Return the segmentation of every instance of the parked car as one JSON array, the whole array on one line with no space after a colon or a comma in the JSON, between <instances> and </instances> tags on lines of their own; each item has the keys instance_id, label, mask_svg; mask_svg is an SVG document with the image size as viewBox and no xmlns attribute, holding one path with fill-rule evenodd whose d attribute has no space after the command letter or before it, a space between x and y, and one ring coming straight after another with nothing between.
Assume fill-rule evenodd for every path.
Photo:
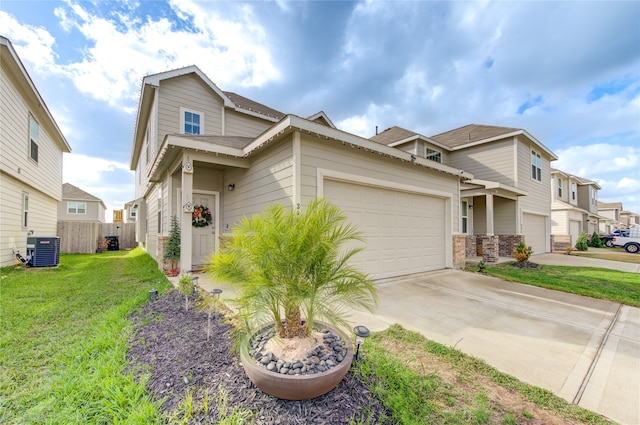
<instances>
[{"instance_id":1,"label":"parked car","mask_svg":"<svg viewBox=\"0 0 640 425\"><path fill-rule=\"evenodd\" d=\"M616 237L628 237L630 232L626 229L615 229L614 231L609 234L602 237L602 240L607 247L614 247L613 240Z\"/></svg>"},{"instance_id":2,"label":"parked car","mask_svg":"<svg viewBox=\"0 0 640 425\"><path fill-rule=\"evenodd\" d=\"M615 236L612 240L613 246L617 246L624 247L625 250L630 253L640 253L640 228L634 228L624 234L624 232L619 236Z\"/></svg>"}]
</instances>

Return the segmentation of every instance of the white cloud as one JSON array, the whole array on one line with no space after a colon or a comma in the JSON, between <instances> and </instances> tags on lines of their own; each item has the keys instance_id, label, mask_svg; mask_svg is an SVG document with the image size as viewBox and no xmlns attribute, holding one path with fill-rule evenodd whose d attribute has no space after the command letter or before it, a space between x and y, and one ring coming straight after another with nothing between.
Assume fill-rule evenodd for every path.
<instances>
[{"instance_id":1,"label":"white cloud","mask_svg":"<svg viewBox=\"0 0 640 425\"><path fill-rule=\"evenodd\" d=\"M602 143L584 146L575 146L555 151L559 159L552 164L553 167L582 177L593 179L595 174L600 175L610 173L619 173L630 172L637 175L640 164L640 149L632 146L627 146Z\"/></svg>"},{"instance_id":2,"label":"white cloud","mask_svg":"<svg viewBox=\"0 0 640 425\"><path fill-rule=\"evenodd\" d=\"M9 38L20 57L22 61L33 64L37 71L48 71L50 66L54 64L56 57L53 50L55 39L45 28L29 25L24 25L20 23L12 16L7 13L0 10L0 28L2 28L2 35Z\"/></svg>"}]
</instances>

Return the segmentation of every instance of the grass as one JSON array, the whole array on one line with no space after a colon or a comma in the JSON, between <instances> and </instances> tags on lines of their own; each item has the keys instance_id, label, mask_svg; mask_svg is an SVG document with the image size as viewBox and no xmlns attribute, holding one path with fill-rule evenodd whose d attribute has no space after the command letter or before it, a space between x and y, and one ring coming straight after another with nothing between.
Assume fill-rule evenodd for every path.
<instances>
[{"instance_id":1,"label":"grass","mask_svg":"<svg viewBox=\"0 0 640 425\"><path fill-rule=\"evenodd\" d=\"M396 324L382 332L375 333L367 340L361 361L355 362L352 368L359 378L368 384L372 392L379 397L390 410L389 423L408 425L432 423L443 424L507 424L526 423L531 420L545 424L550 417L563 419L570 423L585 424L610 424L609 420L590 411L571 404L547 391L521 382L512 376L500 372L480 360L464 354L457 350L429 340L414 332L408 331Z\"/></svg>"},{"instance_id":2,"label":"grass","mask_svg":"<svg viewBox=\"0 0 640 425\"><path fill-rule=\"evenodd\" d=\"M62 255L60 267L54 268L1 268L0 273L3 277L0 283L0 320L3 331L0 342L0 423L12 424L33 423L153 423L158 421L158 409L145 392L143 383L135 383L131 375L121 373L126 366L126 357L128 329L127 315L147 300L149 290L153 288L163 291L170 285L149 256L137 249L129 252L121 251L87 255Z\"/></svg>"},{"instance_id":3,"label":"grass","mask_svg":"<svg viewBox=\"0 0 640 425\"><path fill-rule=\"evenodd\" d=\"M522 269L512 266L509 262L484 268L484 273L504 280L523 283L540 287L572 293L595 298L608 300L632 306L640 307L640 286L638 278L638 274L600 268L555 266L540 266L536 269ZM478 267L469 267L468 270L476 271Z\"/></svg>"},{"instance_id":4,"label":"grass","mask_svg":"<svg viewBox=\"0 0 640 425\"><path fill-rule=\"evenodd\" d=\"M629 254L622 248L614 247L616 248L606 248L606 252L598 251L574 251L571 255L579 256L583 257L600 259L632 263L636 264L640 264L640 255L636 254Z\"/></svg>"},{"instance_id":5,"label":"grass","mask_svg":"<svg viewBox=\"0 0 640 425\"><path fill-rule=\"evenodd\" d=\"M224 388L209 388L203 402L196 404L192 393L187 393L175 412L167 416L160 414L158 405L145 390L145 382L136 382L126 370L127 339L131 331L127 315L147 301L149 289L166 290L170 285L149 256L137 249L92 255L62 255L60 267L36 269L0 268L0 324L4 332L0 336L0 424L44 423L87 424L106 423L129 424L189 423L195 413L214 409L227 413L218 425L254 423L255 414L242 406L230 406ZM394 325L384 332L374 333L363 348L362 358L351 369L389 409L389 422L396 424L486 424L546 423L545 418L563 418L572 423L597 424L610 423L601 416L568 403L545 390L525 384L492 368L483 362ZM587 275L601 278L612 271L581 269ZM549 266L535 274L548 275L555 269ZM618 288L626 278L622 274L615 279ZM566 270L559 272L566 279Z\"/></svg>"}]
</instances>

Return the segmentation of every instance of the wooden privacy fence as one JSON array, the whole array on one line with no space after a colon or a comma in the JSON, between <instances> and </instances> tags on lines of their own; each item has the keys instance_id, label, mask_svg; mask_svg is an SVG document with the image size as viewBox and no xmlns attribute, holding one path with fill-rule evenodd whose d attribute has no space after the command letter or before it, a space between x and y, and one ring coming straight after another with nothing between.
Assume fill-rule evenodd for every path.
<instances>
[{"instance_id":1,"label":"wooden privacy fence","mask_svg":"<svg viewBox=\"0 0 640 425\"><path fill-rule=\"evenodd\" d=\"M105 239L106 236L118 236L119 249L131 249L136 246L135 237L135 223L110 223L88 222L66 221L58 221L57 234L60 238L61 252L66 253L95 253L98 248Z\"/></svg>"}]
</instances>

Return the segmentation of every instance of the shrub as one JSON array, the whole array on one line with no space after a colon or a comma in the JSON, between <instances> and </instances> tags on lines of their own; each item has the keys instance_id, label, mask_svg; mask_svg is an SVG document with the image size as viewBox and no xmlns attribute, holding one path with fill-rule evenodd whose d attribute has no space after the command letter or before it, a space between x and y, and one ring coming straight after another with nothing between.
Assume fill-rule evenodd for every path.
<instances>
[{"instance_id":1,"label":"shrub","mask_svg":"<svg viewBox=\"0 0 640 425\"><path fill-rule=\"evenodd\" d=\"M523 264L527 262L531 256L533 252L532 247L527 245L521 240L514 250L514 256L519 264Z\"/></svg>"},{"instance_id":2,"label":"shrub","mask_svg":"<svg viewBox=\"0 0 640 425\"><path fill-rule=\"evenodd\" d=\"M579 236L575 246L576 249L580 251L587 251L588 249L587 237L585 233L581 232L580 236Z\"/></svg>"},{"instance_id":3,"label":"shrub","mask_svg":"<svg viewBox=\"0 0 640 425\"><path fill-rule=\"evenodd\" d=\"M174 215L171 220L171 226L168 240L165 249L164 253L163 260L168 260L171 264L171 269L172 271L176 269L176 265L180 258L181 252L181 241L180 226L177 217Z\"/></svg>"},{"instance_id":4,"label":"shrub","mask_svg":"<svg viewBox=\"0 0 640 425\"><path fill-rule=\"evenodd\" d=\"M590 246L596 248L600 248L604 247L604 244L599 235L597 231L594 231L592 235L591 234Z\"/></svg>"},{"instance_id":5,"label":"shrub","mask_svg":"<svg viewBox=\"0 0 640 425\"><path fill-rule=\"evenodd\" d=\"M187 312L188 310L189 299L188 301L189 294L193 291L193 285L191 277L187 274L183 274L180 278L178 283L178 287L180 291L184 294L185 298L185 308Z\"/></svg>"}]
</instances>

